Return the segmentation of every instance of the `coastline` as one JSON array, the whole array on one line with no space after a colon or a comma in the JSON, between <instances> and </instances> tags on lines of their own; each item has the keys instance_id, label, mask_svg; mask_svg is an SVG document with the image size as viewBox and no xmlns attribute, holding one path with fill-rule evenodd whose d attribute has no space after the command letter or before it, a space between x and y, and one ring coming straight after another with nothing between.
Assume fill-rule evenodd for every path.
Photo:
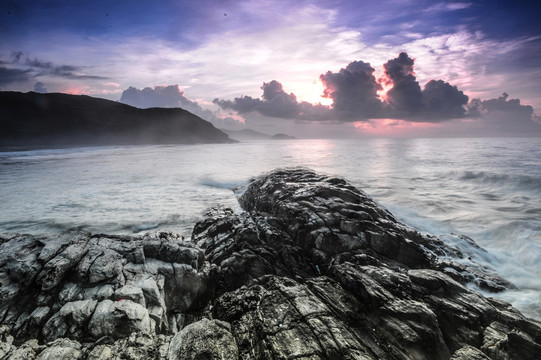
<instances>
[{"instance_id":1,"label":"coastline","mask_svg":"<svg viewBox=\"0 0 541 360\"><path fill-rule=\"evenodd\" d=\"M82 359L101 353L119 354L126 351L148 351L139 358L173 358L186 356L185 351L227 352L229 358L270 358L296 356L332 358L333 354L371 358L401 358L407 354L418 354L423 358L460 359L483 354L491 358L529 356L539 349L541 332L538 322L526 318L505 302L485 297L466 287L473 280L487 290L495 292L514 287L511 283L473 262L456 262L465 255L432 235L423 235L399 222L387 211L346 181L299 168L276 171L253 180L239 199L244 212L236 213L226 208L214 208L195 227L190 241L169 233L140 236L115 236L78 232L49 237L17 235L2 238L0 268L3 294L8 301L2 304L2 348L13 354L27 351L35 355L68 349ZM218 334L232 346L212 346L216 339L208 333ZM194 339L199 346L190 350L183 347L181 339ZM301 338L302 351L294 344Z\"/></svg>"}]
</instances>

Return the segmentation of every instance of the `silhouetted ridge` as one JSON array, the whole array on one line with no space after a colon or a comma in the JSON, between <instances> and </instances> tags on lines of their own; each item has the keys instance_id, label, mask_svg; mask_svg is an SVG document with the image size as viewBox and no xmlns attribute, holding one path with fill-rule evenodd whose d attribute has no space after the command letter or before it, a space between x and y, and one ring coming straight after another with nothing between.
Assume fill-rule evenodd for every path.
<instances>
[{"instance_id":1,"label":"silhouetted ridge","mask_svg":"<svg viewBox=\"0 0 541 360\"><path fill-rule=\"evenodd\" d=\"M0 147L18 147L22 146L37 147L96 145L123 145L180 143L184 144L203 143L225 143L234 142L224 133L216 128L209 122L181 108L159 108L141 109L113 101L81 95L72 95L56 93L47 94L10 92L0 92Z\"/></svg>"}]
</instances>

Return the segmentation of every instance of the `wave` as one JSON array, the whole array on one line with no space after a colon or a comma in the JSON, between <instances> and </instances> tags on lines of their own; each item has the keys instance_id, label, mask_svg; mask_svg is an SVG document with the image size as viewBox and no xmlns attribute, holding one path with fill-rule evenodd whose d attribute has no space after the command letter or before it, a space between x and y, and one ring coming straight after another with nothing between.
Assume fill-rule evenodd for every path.
<instances>
[{"instance_id":1,"label":"wave","mask_svg":"<svg viewBox=\"0 0 541 360\"><path fill-rule=\"evenodd\" d=\"M201 185L208 187L222 189L233 190L238 187L246 183L244 182L246 181L233 180L225 181L221 181L213 179L209 177L201 177L198 182Z\"/></svg>"},{"instance_id":2,"label":"wave","mask_svg":"<svg viewBox=\"0 0 541 360\"><path fill-rule=\"evenodd\" d=\"M129 226L130 230L134 233L137 233L154 229L158 228L160 225L159 221L158 223L143 223L131 226Z\"/></svg>"},{"instance_id":3,"label":"wave","mask_svg":"<svg viewBox=\"0 0 541 360\"><path fill-rule=\"evenodd\" d=\"M506 186L511 186L541 193L541 177L537 176L514 174L501 174L482 171L465 171L459 176L459 180L481 185Z\"/></svg>"}]
</instances>

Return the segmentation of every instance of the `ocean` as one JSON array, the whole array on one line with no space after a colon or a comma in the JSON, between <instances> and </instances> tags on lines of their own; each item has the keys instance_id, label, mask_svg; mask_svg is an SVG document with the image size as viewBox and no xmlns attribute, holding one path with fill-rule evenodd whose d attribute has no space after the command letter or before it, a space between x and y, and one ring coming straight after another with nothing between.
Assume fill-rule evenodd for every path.
<instances>
[{"instance_id":1,"label":"ocean","mask_svg":"<svg viewBox=\"0 0 541 360\"><path fill-rule=\"evenodd\" d=\"M453 234L465 234L490 252L485 254L460 244L468 254L514 283L520 289L499 294L488 294L510 302L527 315L541 320L541 195L541 138L476 138L470 139L378 139L356 140L291 140L212 145L131 146L0 152L0 233L14 232L29 233L59 233L71 228L79 228L96 233L135 234L161 230L177 232L189 238L194 224L203 217L205 210L217 204L223 204L241 211L232 189L248 182L250 178L280 167L304 166L320 172L343 177L386 207L399 219L423 232L433 233L453 242Z\"/></svg>"}]
</instances>

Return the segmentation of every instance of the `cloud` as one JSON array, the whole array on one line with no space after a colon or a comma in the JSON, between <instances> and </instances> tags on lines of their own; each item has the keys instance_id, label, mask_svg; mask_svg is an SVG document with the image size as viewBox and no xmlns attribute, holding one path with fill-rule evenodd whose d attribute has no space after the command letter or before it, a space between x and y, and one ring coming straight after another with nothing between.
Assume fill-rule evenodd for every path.
<instances>
[{"instance_id":1,"label":"cloud","mask_svg":"<svg viewBox=\"0 0 541 360\"><path fill-rule=\"evenodd\" d=\"M396 116L409 118L419 116L423 108L422 94L420 86L415 77L413 69L414 64L414 60L408 56L405 52L401 52L398 57L390 60L383 65L388 82L394 85L386 94L388 104L394 111Z\"/></svg>"},{"instance_id":2,"label":"cloud","mask_svg":"<svg viewBox=\"0 0 541 360\"><path fill-rule=\"evenodd\" d=\"M474 4L470 2L447 2L445 3L441 2L443 3L438 3L425 9L424 12L432 13L435 12L444 12L460 10L466 9L472 6Z\"/></svg>"},{"instance_id":3,"label":"cloud","mask_svg":"<svg viewBox=\"0 0 541 360\"><path fill-rule=\"evenodd\" d=\"M435 122L464 117L466 113L465 107L468 102L468 97L456 87L442 80L430 80L422 90L416 79L414 71L414 60L403 51L399 56L386 62L383 66L385 75L379 80L374 76L375 69L368 63L361 61L353 61L337 72L328 71L319 77L323 85L323 96L333 101L330 107L319 104L315 105L307 102L299 102L295 94L285 92L281 83L275 80L262 85L263 94L261 98L254 98L250 96L242 96L230 100L214 99L214 103L224 109L233 110L240 114L257 113L268 117L303 120L348 122L361 120L391 118L422 122ZM380 96L379 92L384 90L383 84L388 91Z\"/></svg>"},{"instance_id":4,"label":"cloud","mask_svg":"<svg viewBox=\"0 0 541 360\"><path fill-rule=\"evenodd\" d=\"M31 70L25 69L17 69L5 67L0 64L0 85L11 84L9 83L22 82L27 81L33 77Z\"/></svg>"},{"instance_id":5,"label":"cloud","mask_svg":"<svg viewBox=\"0 0 541 360\"><path fill-rule=\"evenodd\" d=\"M319 104L315 105L304 101L298 102L295 94L285 92L281 83L275 80L271 81L260 86L263 93L261 99L248 96L236 97L233 101L229 100L214 99L213 103L225 110L229 109L235 111L240 114L257 113L265 117L317 121L323 121L332 120L337 116L329 107Z\"/></svg>"},{"instance_id":6,"label":"cloud","mask_svg":"<svg viewBox=\"0 0 541 360\"><path fill-rule=\"evenodd\" d=\"M13 51L11 54L12 62L14 63L18 63L24 55L25 54L21 51Z\"/></svg>"},{"instance_id":7,"label":"cloud","mask_svg":"<svg viewBox=\"0 0 541 360\"><path fill-rule=\"evenodd\" d=\"M240 119L236 119L230 116L220 116L214 112L207 109L202 108L200 104L196 101L192 101L186 97L184 91L180 89L179 84L175 85L147 87L140 90L132 86L122 92L120 102L139 108L162 107L180 107L212 123L219 128L223 127L234 128L238 127Z\"/></svg>"},{"instance_id":8,"label":"cloud","mask_svg":"<svg viewBox=\"0 0 541 360\"><path fill-rule=\"evenodd\" d=\"M468 102L468 96L467 96L455 86L453 86L442 80L430 80L425 86L422 92L423 107L423 117L430 119L448 119L461 118L465 116L466 112L465 106Z\"/></svg>"},{"instance_id":9,"label":"cloud","mask_svg":"<svg viewBox=\"0 0 541 360\"><path fill-rule=\"evenodd\" d=\"M466 113L465 107L468 102L468 97L456 87L442 80L429 80L422 89L416 78L414 70L414 59L410 58L405 52L401 52L398 57L390 60L383 65L384 66L387 85L392 84L392 88L387 92L386 97L388 108L387 117L406 119L411 121L436 122L451 119L462 118Z\"/></svg>"},{"instance_id":10,"label":"cloud","mask_svg":"<svg viewBox=\"0 0 541 360\"><path fill-rule=\"evenodd\" d=\"M27 56L23 51L13 51L11 54L9 63L2 61L1 60L0 65L5 66L9 64L11 68L11 73L25 73L29 76L20 78L14 81L25 81L33 77L48 76L79 80L105 80L110 78L106 77L93 75L88 75L84 73L84 68L79 66L71 65L57 65L50 62L40 60L36 58L32 59Z\"/></svg>"},{"instance_id":11,"label":"cloud","mask_svg":"<svg viewBox=\"0 0 541 360\"><path fill-rule=\"evenodd\" d=\"M227 100L214 99L213 102L218 105L223 109L231 109L241 114L245 114L251 112L258 112L264 116L280 118L298 118L301 108L294 93L287 94L283 89L283 85L274 79L268 83L263 83L261 88L263 91L262 100L248 96L242 96L234 99L233 101Z\"/></svg>"},{"instance_id":12,"label":"cloud","mask_svg":"<svg viewBox=\"0 0 541 360\"><path fill-rule=\"evenodd\" d=\"M325 74L320 75L320 79L325 87L323 96L333 100L332 109L343 117L369 118L373 117L377 117L382 107L382 103L379 98L377 92L382 89L381 85L377 82L373 74L375 69L371 67L369 63L365 63L361 61L355 61L350 63L347 67L341 69L336 73L329 71Z\"/></svg>"},{"instance_id":13,"label":"cloud","mask_svg":"<svg viewBox=\"0 0 541 360\"><path fill-rule=\"evenodd\" d=\"M55 65L50 62L44 62L37 59L36 58L32 59L26 58L23 64L29 67L36 72L35 76L42 76L47 75L71 79L88 80L105 80L109 79L108 77L89 75L84 74L82 67L71 65ZM16 61L19 62L22 56L20 53L13 53L16 54Z\"/></svg>"},{"instance_id":14,"label":"cloud","mask_svg":"<svg viewBox=\"0 0 541 360\"><path fill-rule=\"evenodd\" d=\"M487 100L473 99L468 106L468 115L479 119L479 124L484 128L488 130L503 134L516 135L532 135L541 133L541 118L535 115L533 107L528 105L522 105L519 99L509 99L508 93L503 93L500 97Z\"/></svg>"},{"instance_id":15,"label":"cloud","mask_svg":"<svg viewBox=\"0 0 541 360\"><path fill-rule=\"evenodd\" d=\"M36 82L34 85L34 92L41 93L47 93L47 89L42 82Z\"/></svg>"},{"instance_id":16,"label":"cloud","mask_svg":"<svg viewBox=\"0 0 541 360\"><path fill-rule=\"evenodd\" d=\"M171 85L167 86L155 86L154 88L146 87L141 90L134 87L130 87L123 92L120 101L126 104L140 108L161 107L181 107L182 104L192 104L192 102L184 96L184 92L180 89L178 85Z\"/></svg>"}]
</instances>

